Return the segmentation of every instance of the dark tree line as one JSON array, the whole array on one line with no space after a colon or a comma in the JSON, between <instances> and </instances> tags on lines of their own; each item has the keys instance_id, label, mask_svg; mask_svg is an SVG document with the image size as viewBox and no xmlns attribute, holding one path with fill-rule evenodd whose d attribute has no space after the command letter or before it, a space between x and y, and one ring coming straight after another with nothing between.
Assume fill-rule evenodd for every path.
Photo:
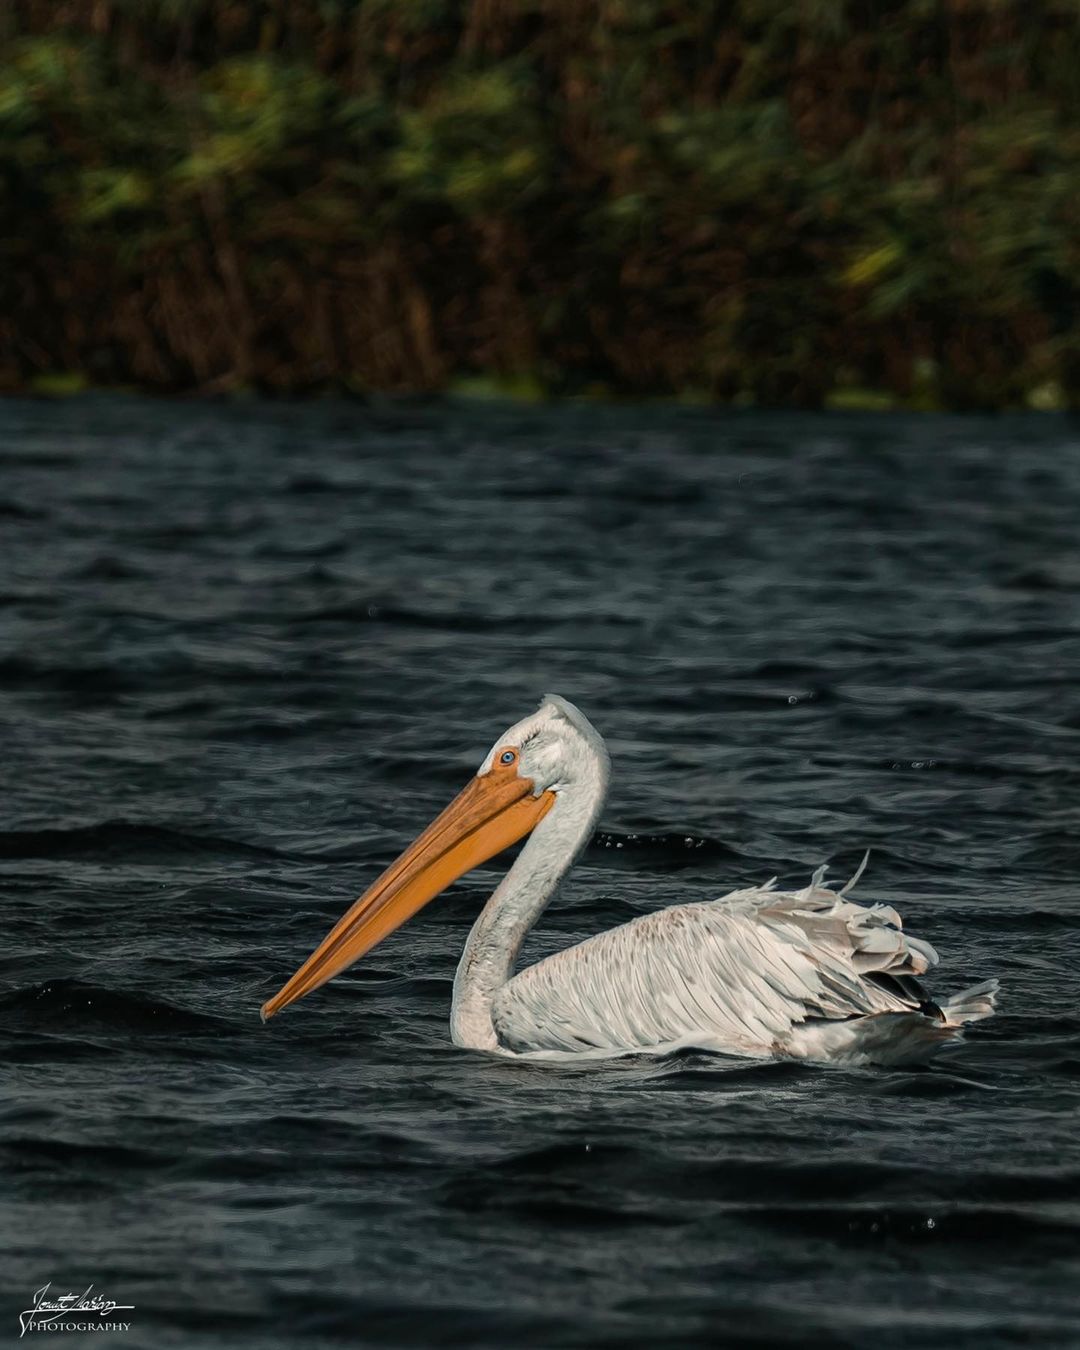
<instances>
[{"instance_id":1,"label":"dark tree line","mask_svg":"<svg viewBox=\"0 0 1080 1350\"><path fill-rule=\"evenodd\" d=\"M46 0L9 0L0 18L0 387L15 389L107 384L169 390L430 390L473 384L523 393L668 395L782 405L890 401L923 408L1080 404L1080 2L1070 0L766 0Z\"/></svg>"}]
</instances>

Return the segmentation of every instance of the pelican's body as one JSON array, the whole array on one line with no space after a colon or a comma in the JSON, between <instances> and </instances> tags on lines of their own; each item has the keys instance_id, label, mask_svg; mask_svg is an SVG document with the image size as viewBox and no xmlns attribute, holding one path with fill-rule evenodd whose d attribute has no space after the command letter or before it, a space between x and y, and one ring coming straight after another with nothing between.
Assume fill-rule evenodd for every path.
<instances>
[{"instance_id":1,"label":"pelican's body","mask_svg":"<svg viewBox=\"0 0 1080 1350\"><path fill-rule=\"evenodd\" d=\"M469 937L455 980L451 1027L455 1044L491 1052L549 1057L665 1052L678 1047L696 1047L730 1054L852 1063L918 1062L959 1036L962 1024L992 1014L997 985L990 980L937 1006L914 978L938 962L932 946L904 934L896 911L878 904L865 909L824 886L822 868L803 891L787 893L765 886L730 893L717 901L671 906L639 917L513 974L521 944L593 831L606 793L609 769L604 741L577 708L553 695L495 744L469 787L355 905L265 1009L264 1018L315 988L363 954L457 877L528 832L528 841L482 911Z\"/></svg>"}]
</instances>

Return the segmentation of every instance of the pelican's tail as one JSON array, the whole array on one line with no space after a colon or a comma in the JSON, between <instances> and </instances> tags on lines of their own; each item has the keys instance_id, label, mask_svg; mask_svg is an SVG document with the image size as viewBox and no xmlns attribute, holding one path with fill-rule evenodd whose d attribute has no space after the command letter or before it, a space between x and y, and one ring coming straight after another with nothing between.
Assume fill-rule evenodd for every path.
<instances>
[{"instance_id":1,"label":"pelican's tail","mask_svg":"<svg viewBox=\"0 0 1080 1350\"><path fill-rule=\"evenodd\" d=\"M999 988L999 980L991 979L955 994L940 1007L947 1026L960 1026L966 1023L983 1019L993 1015L996 1007L996 999Z\"/></svg>"},{"instance_id":2,"label":"pelican's tail","mask_svg":"<svg viewBox=\"0 0 1080 1350\"><path fill-rule=\"evenodd\" d=\"M792 1029L785 1048L792 1056L824 1062L897 1066L926 1062L944 1048L957 1045L963 1040L965 1023L992 1016L999 982L990 980L960 992L939 1006L928 1004L925 1009L902 1012L883 1012L846 1020L830 1021L810 1020Z\"/></svg>"}]
</instances>

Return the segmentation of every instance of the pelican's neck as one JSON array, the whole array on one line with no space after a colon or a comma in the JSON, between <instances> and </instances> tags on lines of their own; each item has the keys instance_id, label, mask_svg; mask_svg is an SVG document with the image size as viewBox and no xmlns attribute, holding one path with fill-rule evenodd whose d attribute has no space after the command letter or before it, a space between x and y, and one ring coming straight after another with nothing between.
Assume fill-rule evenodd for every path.
<instances>
[{"instance_id":1,"label":"pelican's neck","mask_svg":"<svg viewBox=\"0 0 1080 1350\"><path fill-rule=\"evenodd\" d=\"M454 1043L476 1049L496 1049L498 1042L492 1023L491 1008L495 994L511 977L524 939L553 897L580 850L590 838L605 798L608 775L606 757L597 760L596 773L557 792L555 803L534 830L513 865L489 899L473 927L465 947L455 978L451 1024Z\"/></svg>"}]
</instances>

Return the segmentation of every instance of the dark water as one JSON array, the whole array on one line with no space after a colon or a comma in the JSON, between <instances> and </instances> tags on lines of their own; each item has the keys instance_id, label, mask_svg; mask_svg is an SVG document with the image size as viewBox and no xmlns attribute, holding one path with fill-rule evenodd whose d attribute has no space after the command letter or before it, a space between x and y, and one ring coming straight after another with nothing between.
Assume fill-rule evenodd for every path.
<instances>
[{"instance_id":1,"label":"dark water","mask_svg":"<svg viewBox=\"0 0 1080 1350\"><path fill-rule=\"evenodd\" d=\"M0 1140L8 1172L0 1327L13 1337L34 1289L94 1286L133 1310L133 1330L97 1345L247 1346L1063 1346L1080 1342L1080 1014L1077 1009L1080 740L1080 437L1058 419L800 418L682 412L216 407L94 401L0 405L3 796ZM452 1049L446 1032L452 976L469 925L500 869L477 872L359 967L263 1028L256 1011L368 881L464 782L491 741L550 689L577 701L609 739L616 773L604 827L620 836L598 841L534 937L530 957L666 902L702 898L773 875L798 885L826 858L842 875L874 848L859 897L889 901L944 953L935 992L999 975L1003 1009L947 1062L929 1071L846 1071L690 1055L569 1068L514 1065Z\"/></svg>"}]
</instances>

